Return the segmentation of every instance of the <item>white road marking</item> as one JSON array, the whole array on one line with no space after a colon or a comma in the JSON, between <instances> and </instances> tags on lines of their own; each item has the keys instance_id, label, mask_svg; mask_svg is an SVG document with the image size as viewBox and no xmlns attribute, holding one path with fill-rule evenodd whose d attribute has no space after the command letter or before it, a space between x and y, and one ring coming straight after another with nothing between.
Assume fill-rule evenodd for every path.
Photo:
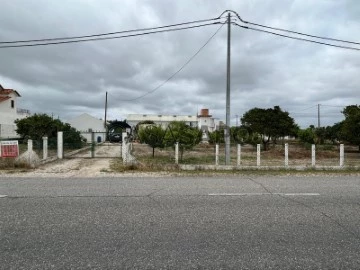
<instances>
[{"instance_id":1,"label":"white road marking","mask_svg":"<svg viewBox=\"0 0 360 270\"><path fill-rule=\"evenodd\" d=\"M256 196L269 195L273 195L290 196L320 196L320 194L318 193L210 193L209 196Z\"/></svg>"},{"instance_id":2,"label":"white road marking","mask_svg":"<svg viewBox=\"0 0 360 270\"><path fill-rule=\"evenodd\" d=\"M6 195L0 195L0 198L4 198L8 196Z\"/></svg>"}]
</instances>

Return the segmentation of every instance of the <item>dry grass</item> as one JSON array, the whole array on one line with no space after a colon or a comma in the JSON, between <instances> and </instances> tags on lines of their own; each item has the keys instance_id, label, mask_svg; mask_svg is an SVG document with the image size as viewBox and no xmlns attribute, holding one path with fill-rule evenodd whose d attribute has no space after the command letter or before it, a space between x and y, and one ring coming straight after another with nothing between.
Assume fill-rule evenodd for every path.
<instances>
[{"instance_id":1,"label":"dry grass","mask_svg":"<svg viewBox=\"0 0 360 270\"><path fill-rule=\"evenodd\" d=\"M159 149L155 149L155 158L152 157L152 148L147 145L141 144L134 144L134 150L133 154L139 162L137 166L141 170L162 170L165 168L173 168L175 161L175 154L173 148ZM215 165L215 146L208 144L201 144L190 150L184 152L183 159L179 160L179 164ZM311 146L304 146L297 143L289 144L289 166L311 166ZM316 155L316 164L320 166L339 166L339 150L338 146L317 146ZM280 145L276 145L271 147L269 151L261 151L261 166L283 166L285 161L284 152L284 146ZM256 147L249 145L241 147L241 165L246 166L256 166L257 154ZM356 147L349 146L345 148L345 165L352 166L360 165L360 155ZM237 165L237 145L231 145L231 165ZM224 145L220 145L219 150L219 161L220 165L225 163Z\"/></svg>"}]
</instances>

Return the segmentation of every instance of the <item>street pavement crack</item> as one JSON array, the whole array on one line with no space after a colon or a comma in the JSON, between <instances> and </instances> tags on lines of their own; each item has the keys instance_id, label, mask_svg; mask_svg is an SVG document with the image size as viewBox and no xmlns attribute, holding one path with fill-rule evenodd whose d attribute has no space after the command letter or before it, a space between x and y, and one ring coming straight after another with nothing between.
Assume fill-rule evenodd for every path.
<instances>
[{"instance_id":1,"label":"street pavement crack","mask_svg":"<svg viewBox=\"0 0 360 270\"><path fill-rule=\"evenodd\" d=\"M291 197L282 195L282 194L272 192L272 191L263 184L259 182L252 178L248 178L249 180L258 185L262 187L264 190L272 195L276 195L286 200L291 201L304 207L318 213L322 216L329 220L334 224L341 228L343 230L350 234L358 240L360 241L360 236L355 232L350 229L346 226L330 215L307 204L303 202L297 200Z\"/></svg>"}]
</instances>

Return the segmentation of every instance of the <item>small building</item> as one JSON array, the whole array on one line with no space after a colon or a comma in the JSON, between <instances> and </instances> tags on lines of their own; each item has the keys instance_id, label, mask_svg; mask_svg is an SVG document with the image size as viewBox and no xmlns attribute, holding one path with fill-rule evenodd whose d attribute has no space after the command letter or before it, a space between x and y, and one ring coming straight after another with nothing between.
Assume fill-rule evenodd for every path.
<instances>
[{"instance_id":1,"label":"small building","mask_svg":"<svg viewBox=\"0 0 360 270\"><path fill-rule=\"evenodd\" d=\"M219 128L218 127L220 122L209 114L209 109L202 109L198 115L165 115L157 114L159 115L153 114L131 114L127 115L127 122L130 126L135 127L139 123L145 121L152 121L156 124L162 125L165 129L170 122L177 121L183 121L188 125L192 127L196 127L200 129L205 133L212 132Z\"/></svg>"},{"instance_id":2,"label":"small building","mask_svg":"<svg viewBox=\"0 0 360 270\"><path fill-rule=\"evenodd\" d=\"M80 132L83 137L86 138L87 142L91 142L91 132L94 132L95 137L94 139L98 142L104 142L106 139L106 129L105 125L104 120L99 119L90 115L86 113L84 113L72 119L67 121L70 125Z\"/></svg>"},{"instance_id":3,"label":"small building","mask_svg":"<svg viewBox=\"0 0 360 270\"><path fill-rule=\"evenodd\" d=\"M139 123L145 121L152 121L156 124L162 125L165 129L168 125L168 124L174 121L182 121L186 123L188 125L193 127L197 127L198 125L198 121L197 116L191 115L165 115L157 114L159 115L151 114L128 114L126 120L129 125L133 127L134 127Z\"/></svg>"},{"instance_id":4,"label":"small building","mask_svg":"<svg viewBox=\"0 0 360 270\"><path fill-rule=\"evenodd\" d=\"M30 110L21 109L17 107L17 99L22 96L16 90L3 88L3 87L0 83L0 138L4 139L9 138L17 138L20 136L16 133L16 129L15 120L20 119L30 116Z\"/></svg>"}]
</instances>

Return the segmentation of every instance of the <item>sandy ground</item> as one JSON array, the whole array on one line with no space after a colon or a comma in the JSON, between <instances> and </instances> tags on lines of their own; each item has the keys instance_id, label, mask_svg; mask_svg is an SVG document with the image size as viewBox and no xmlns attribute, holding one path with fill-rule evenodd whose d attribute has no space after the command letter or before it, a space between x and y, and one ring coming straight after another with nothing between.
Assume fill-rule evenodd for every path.
<instances>
[{"instance_id":1,"label":"sandy ground","mask_svg":"<svg viewBox=\"0 0 360 270\"><path fill-rule=\"evenodd\" d=\"M32 170L24 170L21 172L17 171L4 171L0 172L0 176L10 176L17 177L21 176L28 177L60 177L64 178L75 177L91 177L108 176L112 175L110 168L110 162L121 155L119 144L106 144L101 147L97 147L95 153L95 158L90 158L90 152L86 151L61 160L58 160L41 165Z\"/></svg>"},{"instance_id":2,"label":"sandy ground","mask_svg":"<svg viewBox=\"0 0 360 270\"><path fill-rule=\"evenodd\" d=\"M91 158L91 155L89 151L84 151L71 156L70 158L59 159L55 161L43 164L34 169L14 170L0 170L0 177L24 177L47 178L53 177L58 178L87 178L110 177L157 177L168 176L171 174L167 172L139 172L135 171L121 172L113 172L110 167L111 162L122 162L119 158L121 154L120 144L115 144L105 143L100 147L96 147L95 154L95 158Z\"/></svg>"}]
</instances>

